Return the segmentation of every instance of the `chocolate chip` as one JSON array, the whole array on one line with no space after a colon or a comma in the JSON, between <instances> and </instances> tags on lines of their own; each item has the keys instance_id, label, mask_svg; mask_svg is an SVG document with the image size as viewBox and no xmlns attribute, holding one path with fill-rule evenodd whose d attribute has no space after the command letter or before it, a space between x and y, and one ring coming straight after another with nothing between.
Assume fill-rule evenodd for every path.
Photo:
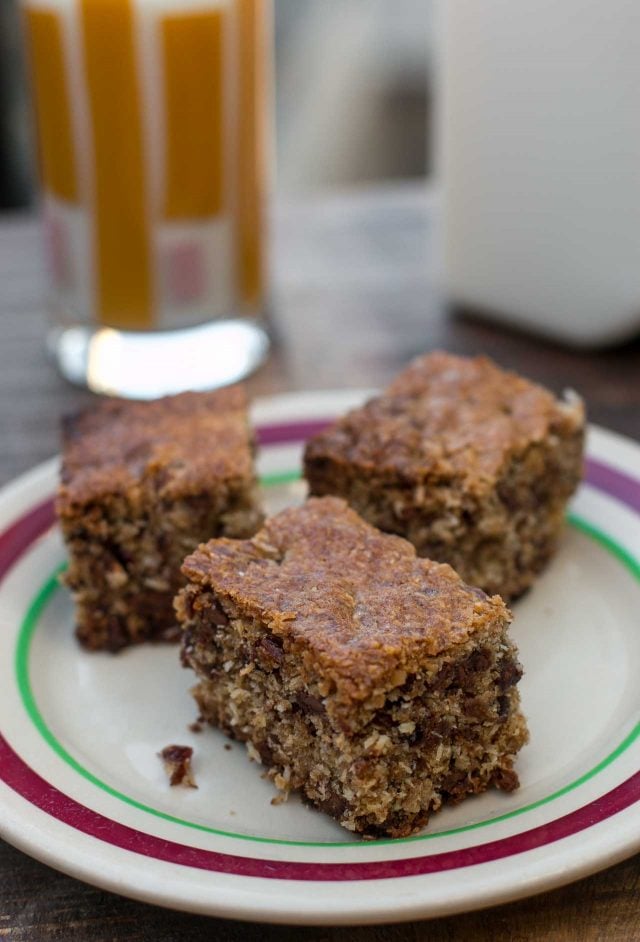
<instances>
[{"instance_id":1,"label":"chocolate chip","mask_svg":"<svg viewBox=\"0 0 640 942\"><path fill-rule=\"evenodd\" d=\"M478 673L487 670L491 664L492 659L490 652L485 649L479 649L471 654L468 659L468 664L469 670Z\"/></svg>"},{"instance_id":2,"label":"chocolate chip","mask_svg":"<svg viewBox=\"0 0 640 942\"><path fill-rule=\"evenodd\" d=\"M510 699L508 696L499 696L497 703L497 710L498 716L501 720L505 720L509 714L511 706Z\"/></svg>"},{"instance_id":3,"label":"chocolate chip","mask_svg":"<svg viewBox=\"0 0 640 942\"><path fill-rule=\"evenodd\" d=\"M105 549L112 557L123 569L127 570L127 568L131 562L131 555L116 543L108 540L105 544Z\"/></svg>"},{"instance_id":4,"label":"chocolate chip","mask_svg":"<svg viewBox=\"0 0 640 942\"><path fill-rule=\"evenodd\" d=\"M454 803L462 798L469 791L466 772L453 769L444 779L442 785L442 789Z\"/></svg>"},{"instance_id":5,"label":"chocolate chip","mask_svg":"<svg viewBox=\"0 0 640 942\"><path fill-rule=\"evenodd\" d=\"M254 744L257 750L263 765L269 767L273 765L274 759L273 751L268 742L266 740Z\"/></svg>"},{"instance_id":6,"label":"chocolate chip","mask_svg":"<svg viewBox=\"0 0 640 942\"><path fill-rule=\"evenodd\" d=\"M340 820L348 808L348 804L345 798L337 793L333 792L324 800L315 802L318 808L334 818Z\"/></svg>"},{"instance_id":7,"label":"chocolate chip","mask_svg":"<svg viewBox=\"0 0 640 942\"><path fill-rule=\"evenodd\" d=\"M515 771L508 769L498 769L493 773L491 783L501 790L510 792L518 788L519 784L519 780Z\"/></svg>"},{"instance_id":8,"label":"chocolate chip","mask_svg":"<svg viewBox=\"0 0 640 942\"><path fill-rule=\"evenodd\" d=\"M165 769L169 778L170 786L184 785L195 788L197 787L193 775L191 767L191 760L193 753L193 749L188 746L173 744L164 747L159 754L165 765Z\"/></svg>"},{"instance_id":9,"label":"chocolate chip","mask_svg":"<svg viewBox=\"0 0 640 942\"><path fill-rule=\"evenodd\" d=\"M381 824L366 824L361 833L364 838L402 838L410 835L427 823L429 814L427 810L414 814L410 814L401 811L390 814Z\"/></svg>"},{"instance_id":10,"label":"chocolate chip","mask_svg":"<svg viewBox=\"0 0 640 942\"><path fill-rule=\"evenodd\" d=\"M130 639L125 627L116 616L109 618L107 622L107 641L106 646L108 650L115 653L130 643Z\"/></svg>"},{"instance_id":11,"label":"chocolate chip","mask_svg":"<svg viewBox=\"0 0 640 942\"><path fill-rule=\"evenodd\" d=\"M429 686L429 692L437 693L446 689L453 683L455 675L455 666L451 663L445 663L432 682Z\"/></svg>"},{"instance_id":12,"label":"chocolate chip","mask_svg":"<svg viewBox=\"0 0 640 942\"><path fill-rule=\"evenodd\" d=\"M189 619L193 619L195 614L194 602L195 596L187 590L180 594L185 616Z\"/></svg>"},{"instance_id":13,"label":"chocolate chip","mask_svg":"<svg viewBox=\"0 0 640 942\"><path fill-rule=\"evenodd\" d=\"M523 674L522 669L518 663L511 659L503 659L498 678L498 685L501 690L504 691L518 683Z\"/></svg>"},{"instance_id":14,"label":"chocolate chip","mask_svg":"<svg viewBox=\"0 0 640 942\"><path fill-rule=\"evenodd\" d=\"M192 629L188 629L184 632L182 646L180 653L180 657L181 665L186 668L191 666L190 659L193 655L195 650L195 644L194 633Z\"/></svg>"},{"instance_id":15,"label":"chocolate chip","mask_svg":"<svg viewBox=\"0 0 640 942\"><path fill-rule=\"evenodd\" d=\"M430 686L430 690L437 692L443 691L449 688L455 688L464 690L468 688L474 689L477 675L485 671L491 666L492 660L491 652L484 648L480 648L461 661L444 664L442 668Z\"/></svg>"},{"instance_id":16,"label":"chocolate chip","mask_svg":"<svg viewBox=\"0 0 640 942\"><path fill-rule=\"evenodd\" d=\"M372 721L372 726L377 729L391 730L396 726L392 716L390 714L391 705L389 701L387 701L384 707L375 714Z\"/></svg>"},{"instance_id":17,"label":"chocolate chip","mask_svg":"<svg viewBox=\"0 0 640 942\"><path fill-rule=\"evenodd\" d=\"M261 666L272 669L277 667L282 663L284 656L283 650L280 641L272 636L264 636L255 644L255 655Z\"/></svg>"},{"instance_id":18,"label":"chocolate chip","mask_svg":"<svg viewBox=\"0 0 640 942\"><path fill-rule=\"evenodd\" d=\"M326 710L324 704L320 699L305 691L301 691L296 694L295 699L297 703L305 713L313 713L318 715L322 715L326 714Z\"/></svg>"},{"instance_id":19,"label":"chocolate chip","mask_svg":"<svg viewBox=\"0 0 640 942\"><path fill-rule=\"evenodd\" d=\"M218 602L213 602L209 610L209 620L218 627L226 627L229 623L229 619Z\"/></svg>"},{"instance_id":20,"label":"chocolate chip","mask_svg":"<svg viewBox=\"0 0 640 942\"><path fill-rule=\"evenodd\" d=\"M191 747L172 744L165 747L161 752L161 756L165 761L175 762L184 761L191 758L193 754L193 750Z\"/></svg>"}]
</instances>

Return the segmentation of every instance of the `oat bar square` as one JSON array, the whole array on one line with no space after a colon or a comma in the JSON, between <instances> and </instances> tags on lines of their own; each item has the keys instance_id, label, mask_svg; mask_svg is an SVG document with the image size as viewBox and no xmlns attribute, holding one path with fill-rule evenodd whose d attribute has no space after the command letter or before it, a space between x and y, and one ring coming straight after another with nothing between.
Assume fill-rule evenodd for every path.
<instances>
[{"instance_id":1,"label":"oat bar square","mask_svg":"<svg viewBox=\"0 0 640 942\"><path fill-rule=\"evenodd\" d=\"M180 568L185 556L201 542L218 535L247 536L255 532L262 518L257 502L252 455L252 436L248 425L246 397L241 386L205 393L186 393L149 402L109 400L63 422L63 462L56 509L70 558L65 580L75 598L77 637L87 648L116 650L135 642L177 635L173 598L181 583Z\"/></svg>"},{"instance_id":2,"label":"oat bar square","mask_svg":"<svg viewBox=\"0 0 640 942\"><path fill-rule=\"evenodd\" d=\"M449 566L418 558L411 543L372 528L340 499L326 497L280 512L250 541L212 540L187 558L182 569L188 581L175 602L183 631L182 662L195 671L199 682L193 693L204 719L244 742L282 791L299 790L308 801L337 819L347 829L368 836L402 837L415 832L445 801L456 801L494 785L509 791L518 785L513 759L528 737L516 685L522 670L507 632L511 615L501 599L464 584Z\"/></svg>"},{"instance_id":3,"label":"oat bar square","mask_svg":"<svg viewBox=\"0 0 640 942\"><path fill-rule=\"evenodd\" d=\"M349 413L306 443L305 474L312 495L340 495L371 524L412 541L419 555L451 564L465 581L512 600L526 590L553 554L563 525L566 502L581 479L584 432L584 406L574 393L562 401L540 386L500 368L484 357L470 359L436 352L415 360L381 395Z\"/></svg>"}]
</instances>

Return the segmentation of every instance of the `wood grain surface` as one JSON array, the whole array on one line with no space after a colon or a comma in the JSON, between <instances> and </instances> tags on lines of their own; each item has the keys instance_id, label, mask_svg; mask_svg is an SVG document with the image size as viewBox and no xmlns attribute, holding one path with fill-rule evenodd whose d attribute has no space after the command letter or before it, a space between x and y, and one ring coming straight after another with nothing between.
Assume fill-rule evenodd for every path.
<instances>
[{"instance_id":1,"label":"wood grain surface","mask_svg":"<svg viewBox=\"0 0 640 942\"><path fill-rule=\"evenodd\" d=\"M438 347L469 354L481 352L557 390L572 386L586 397L591 420L640 440L640 342L597 353L571 351L446 309L439 297L434 272L434 199L422 185L411 184L318 196L303 203L278 205L273 224L273 285L271 319L275 341L271 361L248 382L252 396L296 389L382 386L412 355ZM343 942L371 942L484 940L581 940L640 940L640 856L568 887L495 909L428 922L361 928L289 928L237 923L167 911L100 891L56 872L0 842L0 939L167 942L177 940ZM45 286L37 222L30 216L0 216L0 484L58 451L58 418L90 401L90 395L63 382L47 359Z\"/></svg>"}]
</instances>

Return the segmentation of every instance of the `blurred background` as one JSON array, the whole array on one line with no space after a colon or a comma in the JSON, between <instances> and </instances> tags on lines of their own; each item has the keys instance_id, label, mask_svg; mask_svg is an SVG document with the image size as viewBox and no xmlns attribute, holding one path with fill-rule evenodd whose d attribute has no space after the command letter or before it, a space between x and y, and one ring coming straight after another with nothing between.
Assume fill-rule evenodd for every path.
<instances>
[{"instance_id":1,"label":"blurred background","mask_svg":"<svg viewBox=\"0 0 640 942\"><path fill-rule=\"evenodd\" d=\"M338 185L420 176L429 172L429 129L431 74L434 41L433 0L275 0L278 190L285 193L300 193ZM0 0L0 209L27 206L34 196L33 152L17 0Z\"/></svg>"}]
</instances>

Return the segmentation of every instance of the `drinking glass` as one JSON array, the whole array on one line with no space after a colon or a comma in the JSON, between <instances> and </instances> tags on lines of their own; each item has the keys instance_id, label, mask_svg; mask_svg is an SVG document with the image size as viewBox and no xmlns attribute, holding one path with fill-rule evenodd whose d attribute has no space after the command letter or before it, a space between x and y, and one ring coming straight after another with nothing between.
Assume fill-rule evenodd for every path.
<instances>
[{"instance_id":1,"label":"drinking glass","mask_svg":"<svg viewBox=\"0 0 640 942\"><path fill-rule=\"evenodd\" d=\"M226 384L247 375L265 358L269 345L265 316L266 205L270 143L271 12L268 0L21 0L37 130L45 241L50 270L51 350L64 377L98 392L142 398Z\"/></svg>"}]
</instances>

